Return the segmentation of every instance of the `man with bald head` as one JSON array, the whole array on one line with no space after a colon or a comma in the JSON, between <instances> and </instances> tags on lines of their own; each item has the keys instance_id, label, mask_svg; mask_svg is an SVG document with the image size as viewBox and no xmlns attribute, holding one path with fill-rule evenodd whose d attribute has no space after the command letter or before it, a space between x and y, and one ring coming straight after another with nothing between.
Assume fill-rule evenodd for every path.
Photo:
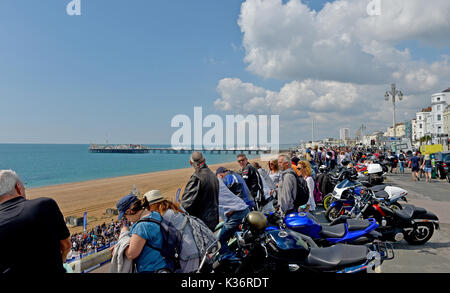
<instances>
[{"instance_id":1,"label":"man with bald head","mask_svg":"<svg viewBox=\"0 0 450 293\"><path fill-rule=\"evenodd\" d=\"M18 175L13 170L0 170L0 273L28 274L39 273L65 273L63 264L71 247L70 234L67 228L62 214L56 202L50 198L39 198L31 200L26 200L25 188Z\"/></svg>"},{"instance_id":2,"label":"man with bald head","mask_svg":"<svg viewBox=\"0 0 450 293\"><path fill-rule=\"evenodd\" d=\"M219 221L219 213L218 209L219 193L219 182L214 173L210 170L206 164L206 160L201 152L195 152L191 154L190 163L194 169L194 173L190 178L185 188L181 201L181 205L189 214L201 219L213 232Z\"/></svg>"}]
</instances>

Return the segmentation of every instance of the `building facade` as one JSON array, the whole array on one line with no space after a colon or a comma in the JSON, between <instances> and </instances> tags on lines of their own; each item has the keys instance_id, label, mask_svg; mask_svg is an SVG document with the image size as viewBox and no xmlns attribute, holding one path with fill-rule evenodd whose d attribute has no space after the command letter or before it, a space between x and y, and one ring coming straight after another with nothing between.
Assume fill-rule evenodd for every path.
<instances>
[{"instance_id":1,"label":"building facade","mask_svg":"<svg viewBox=\"0 0 450 293\"><path fill-rule=\"evenodd\" d=\"M340 140L345 141L349 139L350 139L350 132L349 128L341 128L340 131Z\"/></svg>"},{"instance_id":2,"label":"building facade","mask_svg":"<svg viewBox=\"0 0 450 293\"><path fill-rule=\"evenodd\" d=\"M412 119L411 122L411 139L413 142L418 140L417 137L417 121L416 119Z\"/></svg>"},{"instance_id":3,"label":"building facade","mask_svg":"<svg viewBox=\"0 0 450 293\"><path fill-rule=\"evenodd\" d=\"M431 133L431 107L426 108L421 110L423 111L416 113L416 125L417 129L416 134L417 134L416 139L419 140L426 135L432 134Z\"/></svg>"},{"instance_id":4,"label":"building facade","mask_svg":"<svg viewBox=\"0 0 450 293\"><path fill-rule=\"evenodd\" d=\"M448 105L448 99L450 96L450 88L440 93L434 94L431 98L431 109L432 107L431 116L431 127L430 131L433 137L443 136L444 132L444 127L443 114L445 110Z\"/></svg>"},{"instance_id":5,"label":"building facade","mask_svg":"<svg viewBox=\"0 0 450 293\"><path fill-rule=\"evenodd\" d=\"M443 124L444 134L447 134L445 135L450 136L450 106L447 106L443 113Z\"/></svg>"},{"instance_id":6,"label":"building facade","mask_svg":"<svg viewBox=\"0 0 450 293\"><path fill-rule=\"evenodd\" d=\"M398 137L405 137L406 135L406 127L405 123L398 123L397 125L396 123L395 136Z\"/></svg>"}]
</instances>

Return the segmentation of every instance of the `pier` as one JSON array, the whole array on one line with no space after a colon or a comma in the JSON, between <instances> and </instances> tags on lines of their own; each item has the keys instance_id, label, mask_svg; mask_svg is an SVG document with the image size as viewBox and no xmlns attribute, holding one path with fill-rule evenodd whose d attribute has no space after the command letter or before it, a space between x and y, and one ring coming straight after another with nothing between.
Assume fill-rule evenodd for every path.
<instances>
[{"instance_id":1,"label":"pier","mask_svg":"<svg viewBox=\"0 0 450 293\"><path fill-rule=\"evenodd\" d=\"M212 154L238 154L242 153L247 154L269 154L272 152L267 149L255 149L251 148L227 149L199 148L188 148L184 149L176 148L151 148L146 146L140 145L91 145L88 152L97 153L150 153L183 154L190 154L195 151ZM288 152L288 150L281 150L278 152Z\"/></svg>"}]
</instances>

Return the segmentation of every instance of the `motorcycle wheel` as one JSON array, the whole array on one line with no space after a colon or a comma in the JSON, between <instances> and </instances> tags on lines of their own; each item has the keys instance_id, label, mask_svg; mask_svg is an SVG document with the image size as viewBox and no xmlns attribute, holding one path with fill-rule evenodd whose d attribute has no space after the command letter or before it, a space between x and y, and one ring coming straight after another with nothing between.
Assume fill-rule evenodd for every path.
<instances>
[{"instance_id":1,"label":"motorcycle wheel","mask_svg":"<svg viewBox=\"0 0 450 293\"><path fill-rule=\"evenodd\" d=\"M405 239L409 244L414 245L421 245L427 242L432 236L434 232L434 225L431 223L420 223L415 225L413 230L410 235L405 235Z\"/></svg>"},{"instance_id":2,"label":"motorcycle wheel","mask_svg":"<svg viewBox=\"0 0 450 293\"><path fill-rule=\"evenodd\" d=\"M389 207L394 210L402 210L402 206L397 202L393 202L395 203L392 203Z\"/></svg>"},{"instance_id":3,"label":"motorcycle wheel","mask_svg":"<svg viewBox=\"0 0 450 293\"><path fill-rule=\"evenodd\" d=\"M333 198L331 194L326 195L323 199L323 206L324 210L327 210L331 203Z\"/></svg>"},{"instance_id":4,"label":"motorcycle wheel","mask_svg":"<svg viewBox=\"0 0 450 293\"><path fill-rule=\"evenodd\" d=\"M330 223L341 216L340 211L341 210L335 207L332 207L326 210L326 218Z\"/></svg>"}]
</instances>

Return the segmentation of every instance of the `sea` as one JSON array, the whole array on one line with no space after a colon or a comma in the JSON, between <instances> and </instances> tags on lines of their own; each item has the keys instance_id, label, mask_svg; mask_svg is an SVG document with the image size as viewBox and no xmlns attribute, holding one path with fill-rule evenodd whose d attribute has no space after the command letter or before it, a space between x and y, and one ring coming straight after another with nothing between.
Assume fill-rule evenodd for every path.
<instances>
[{"instance_id":1,"label":"sea","mask_svg":"<svg viewBox=\"0 0 450 293\"><path fill-rule=\"evenodd\" d=\"M27 188L32 188L98 179L138 174L191 167L189 163L190 154L177 154L155 153L133 154L107 153L89 153L89 144L0 144L0 170L12 169L19 175ZM204 154L208 165L236 161L235 154L211 154L209 152ZM168 145L146 145L150 147L171 147ZM259 157L259 154L246 155L250 159ZM236 169L240 166L236 163Z\"/></svg>"}]
</instances>

